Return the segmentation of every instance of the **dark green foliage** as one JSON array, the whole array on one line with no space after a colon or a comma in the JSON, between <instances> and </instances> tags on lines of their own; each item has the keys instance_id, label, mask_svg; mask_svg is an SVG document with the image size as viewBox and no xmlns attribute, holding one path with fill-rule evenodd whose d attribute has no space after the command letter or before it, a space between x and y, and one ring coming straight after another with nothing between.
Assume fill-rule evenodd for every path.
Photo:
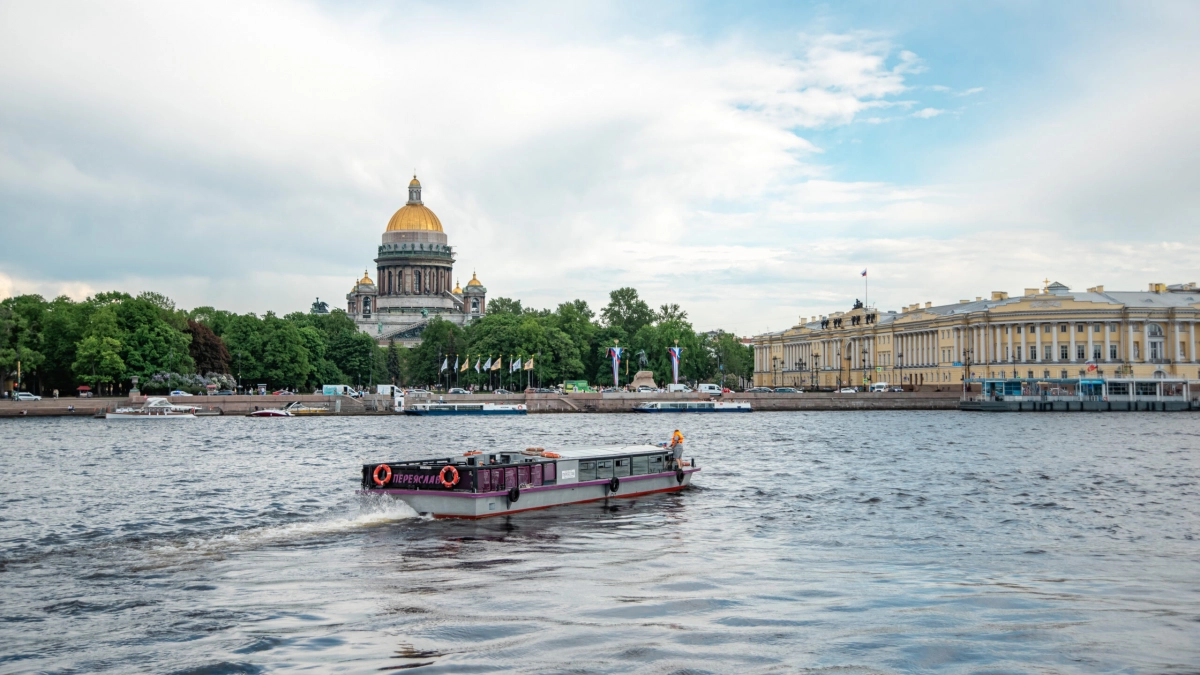
<instances>
[{"instance_id":1,"label":"dark green foliage","mask_svg":"<svg viewBox=\"0 0 1200 675\"><path fill-rule=\"evenodd\" d=\"M77 304L64 296L49 302L34 294L0 301L0 379L12 382L19 359L25 389L71 391L81 383L122 391L136 374L145 385L153 381L167 387L178 380L198 387L225 372L245 386L313 390L324 384L368 385L386 382L427 387L436 384L521 387L526 383L544 385L580 378L610 386L612 375L607 350L617 340L626 351L620 379L624 384L639 367L638 358L641 352L659 384L670 381L671 369L667 349L678 344L683 350L681 381L719 381L722 371L730 383L751 376L752 350L724 332L713 338L696 332L678 304L663 304L656 313L631 287L611 292L610 301L597 315L582 299L562 303L554 310L524 308L519 300L496 298L488 304L488 314L464 328L435 316L427 325L418 348L380 347L341 309L322 316L296 312L286 316L238 314L205 306L183 312L166 296L148 292L135 296L118 292L101 293ZM532 356L533 370L509 373L509 365L516 358L527 364ZM474 371L489 360L502 364L498 371ZM469 365L465 371L451 369L456 360Z\"/></svg>"}]
</instances>

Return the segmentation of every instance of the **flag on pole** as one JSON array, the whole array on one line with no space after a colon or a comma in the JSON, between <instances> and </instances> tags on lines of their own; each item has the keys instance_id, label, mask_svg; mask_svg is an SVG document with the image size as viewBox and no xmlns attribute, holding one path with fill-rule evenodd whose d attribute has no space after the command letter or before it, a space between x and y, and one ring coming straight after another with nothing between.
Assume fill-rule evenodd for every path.
<instances>
[{"instance_id":1,"label":"flag on pole","mask_svg":"<svg viewBox=\"0 0 1200 675\"><path fill-rule=\"evenodd\" d=\"M534 366L534 360L532 356L526 360L524 367L523 366L524 370L532 370Z\"/></svg>"},{"instance_id":2,"label":"flag on pole","mask_svg":"<svg viewBox=\"0 0 1200 675\"><path fill-rule=\"evenodd\" d=\"M481 356L477 355L477 359L476 363L474 367L475 372L480 373L481 371L481 363L482 361Z\"/></svg>"},{"instance_id":3,"label":"flag on pole","mask_svg":"<svg viewBox=\"0 0 1200 675\"><path fill-rule=\"evenodd\" d=\"M495 371L500 370L502 363L502 357L497 357L497 358L489 370Z\"/></svg>"},{"instance_id":4,"label":"flag on pole","mask_svg":"<svg viewBox=\"0 0 1200 675\"><path fill-rule=\"evenodd\" d=\"M492 359L489 355L489 358L487 362L483 365L483 370L486 371L490 371L492 368Z\"/></svg>"},{"instance_id":5,"label":"flag on pole","mask_svg":"<svg viewBox=\"0 0 1200 675\"><path fill-rule=\"evenodd\" d=\"M469 353L464 360L458 372L466 372L469 367Z\"/></svg>"},{"instance_id":6,"label":"flag on pole","mask_svg":"<svg viewBox=\"0 0 1200 675\"><path fill-rule=\"evenodd\" d=\"M459 358L456 354L456 360L454 364L453 369L455 371L457 371L459 367Z\"/></svg>"},{"instance_id":7,"label":"flag on pole","mask_svg":"<svg viewBox=\"0 0 1200 675\"><path fill-rule=\"evenodd\" d=\"M861 272L861 276L866 277L867 275L867 270L865 269Z\"/></svg>"},{"instance_id":8,"label":"flag on pole","mask_svg":"<svg viewBox=\"0 0 1200 675\"><path fill-rule=\"evenodd\" d=\"M619 368L621 356L623 352L623 349L617 346L615 346L608 349L608 354L612 360L612 364L614 383L614 387L619 386Z\"/></svg>"},{"instance_id":9,"label":"flag on pole","mask_svg":"<svg viewBox=\"0 0 1200 675\"><path fill-rule=\"evenodd\" d=\"M672 347L668 349L672 365L674 383L678 385L679 370L682 348L676 347Z\"/></svg>"},{"instance_id":10,"label":"flag on pole","mask_svg":"<svg viewBox=\"0 0 1200 675\"><path fill-rule=\"evenodd\" d=\"M520 370L522 366L522 358L518 356L514 362L510 362L510 372L514 372Z\"/></svg>"},{"instance_id":11,"label":"flag on pole","mask_svg":"<svg viewBox=\"0 0 1200 675\"><path fill-rule=\"evenodd\" d=\"M448 363L448 355L444 360L439 372L443 372L447 370L449 366Z\"/></svg>"}]
</instances>

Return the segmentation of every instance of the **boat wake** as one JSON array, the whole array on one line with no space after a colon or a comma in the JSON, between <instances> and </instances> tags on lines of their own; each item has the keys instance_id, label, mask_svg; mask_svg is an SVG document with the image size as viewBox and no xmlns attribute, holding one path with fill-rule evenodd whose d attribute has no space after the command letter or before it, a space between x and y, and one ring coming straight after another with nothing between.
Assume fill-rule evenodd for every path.
<instances>
[{"instance_id":1,"label":"boat wake","mask_svg":"<svg viewBox=\"0 0 1200 675\"><path fill-rule=\"evenodd\" d=\"M418 513L405 503L383 495L361 495L347 508L351 512L340 515L329 514L325 517L309 521L247 528L212 535L195 537L169 542L158 542L147 549L150 558L142 568L155 568L176 565L190 561L202 561L222 558L231 553L270 546L302 543L311 540L421 517Z\"/></svg>"}]
</instances>

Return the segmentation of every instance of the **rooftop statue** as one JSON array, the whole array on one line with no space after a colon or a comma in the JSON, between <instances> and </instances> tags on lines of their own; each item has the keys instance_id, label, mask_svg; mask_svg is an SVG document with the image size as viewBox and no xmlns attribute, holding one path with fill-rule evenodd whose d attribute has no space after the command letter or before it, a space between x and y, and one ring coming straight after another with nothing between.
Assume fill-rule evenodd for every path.
<instances>
[{"instance_id":1,"label":"rooftop statue","mask_svg":"<svg viewBox=\"0 0 1200 675\"><path fill-rule=\"evenodd\" d=\"M328 303L320 301L319 297L317 297L314 303L312 303L310 310L310 314L330 314L329 310Z\"/></svg>"}]
</instances>

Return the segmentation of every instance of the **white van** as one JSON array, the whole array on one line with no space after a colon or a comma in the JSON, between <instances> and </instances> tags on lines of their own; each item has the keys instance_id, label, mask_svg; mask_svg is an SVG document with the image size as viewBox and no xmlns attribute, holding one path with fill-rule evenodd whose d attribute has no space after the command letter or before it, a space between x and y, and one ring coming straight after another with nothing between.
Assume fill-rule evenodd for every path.
<instances>
[{"instance_id":1,"label":"white van","mask_svg":"<svg viewBox=\"0 0 1200 675\"><path fill-rule=\"evenodd\" d=\"M327 384L322 386L322 394L327 396L350 395L351 389L350 385L329 385Z\"/></svg>"},{"instance_id":2,"label":"white van","mask_svg":"<svg viewBox=\"0 0 1200 675\"><path fill-rule=\"evenodd\" d=\"M703 384L699 384L697 390L700 393L718 396L722 395L722 389L720 385L708 383Z\"/></svg>"},{"instance_id":3,"label":"white van","mask_svg":"<svg viewBox=\"0 0 1200 675\"><path fill-rule=\"evenodd\" d=\"M889 389L889 383L885 382L878 383L873 383L870 388L870 393L886 393Z\"/></svg>"},{"instance_id":4,"label":"white van","mask_svg":"<svg viewBox=\"0 0 1200 675\"><path fill-rule=\"evenodd\" d=\"M684 393L694 391L686 385L682 384L667 384L667 393Z\"/></svg>"}]
</instances>

